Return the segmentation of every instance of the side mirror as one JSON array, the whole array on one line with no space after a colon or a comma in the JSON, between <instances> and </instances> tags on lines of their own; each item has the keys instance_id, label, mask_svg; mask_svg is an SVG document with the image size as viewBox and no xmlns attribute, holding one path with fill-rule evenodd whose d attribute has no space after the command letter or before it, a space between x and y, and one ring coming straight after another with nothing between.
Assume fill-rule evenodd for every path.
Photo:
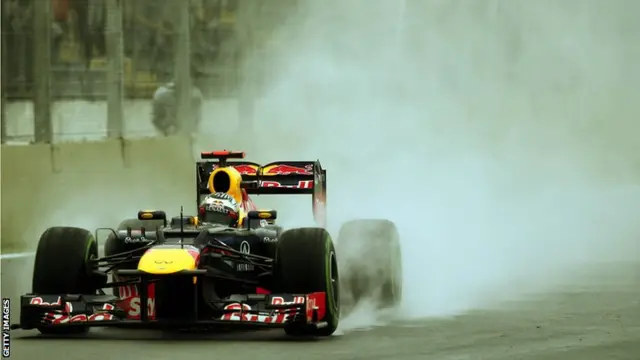
<instances>
[{"instance_id":1,"label":"side mirror","mask_svg":"<svg viewBox=\"0 0 640 360\"><path fill-rule=\"evenodd\" d=\"M251 220L273 220L277 219L277 211L275 210L255 210L253 211L249 211L247 215L248 219Z\"/></svg>"},{"instance_id":2,"label":"side mirror","mask_svg":"<svg viewBox=\"0 0 640 360\"><path fill-rule=\"evenodd\" d=\"M255 220L266 221L270 223L274 221L277 217L277 211L273 210L261 210L255 211L249 211L247 215L248 221L248 228L251 229L251 225Z\"/></svg>"},{"instance_id":3,"label":"side mirror","mask_svg":"<svg viewBox=\"0 0 640 360\"><path fill-rule=\"evenodd\" d=\"M199 224L199 220L197 216L186 216L182 217L176 216L178 217L172 217L172 218L170 222L172 228L177 228L181 226L181 224L183 225L187 225L198 226Z\"/></svg>"},{"instance_id":4,"label":"side mirror","mask_svg":"<svg viewBox=\"0 0 640 360\"><path fill-rule=\"evenodd\" d=\"M138 220L163 220L164 227L165 226L167 225L167 219L166 214L164 211L158 210L144 210L138 212Z\"/></svg>"}]
</instances>

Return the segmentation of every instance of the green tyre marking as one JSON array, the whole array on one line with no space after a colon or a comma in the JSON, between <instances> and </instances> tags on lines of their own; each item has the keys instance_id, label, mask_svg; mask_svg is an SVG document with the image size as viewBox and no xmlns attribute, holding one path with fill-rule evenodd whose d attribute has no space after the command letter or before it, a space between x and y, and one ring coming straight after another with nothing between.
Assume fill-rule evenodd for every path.
<instances>
[{"instance_id":1,"label":"green tyre marking","mask_svg":"<svg viewBox=\"0 0 640 360\"><path fill-rule=\"evenodd\" d=\"M92 246L96 241L95 237L91 234L90 233L88 240L89 240L87 243L87 247L85 251L85 259L84 257L85 265L85 269L89 274L90 270L89 263L91 250Z\"/></svg>"},{"instance_id":2,"label":"green tyre marking","mask_svg":"<svg viewBox=\"0 0 640 360\"><path fill-rule=\"evenodd\" d=\"M327 286L327 308L331 308L333 314L331 320L337 325L339 318L338 312L339 308L336 302L334 294L335 289L332 283L331 273L332 265L332 258L331 253L335 257L335 252L332 248L332 242L327 234L325 237L325 245L328 255L325 260L326 262L325 267L326 281L329 286ZM336 289L340 284L336 284Z\"/></svg>"}]
</instances>

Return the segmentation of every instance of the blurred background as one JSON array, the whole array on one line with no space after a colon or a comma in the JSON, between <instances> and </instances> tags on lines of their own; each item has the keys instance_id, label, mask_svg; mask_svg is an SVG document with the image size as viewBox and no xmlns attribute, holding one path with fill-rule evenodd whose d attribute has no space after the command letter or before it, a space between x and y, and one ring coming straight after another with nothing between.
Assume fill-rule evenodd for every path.
<instances>
[{"instance_id":1,"label":"blurred background","mask_svg":"<svg viewBox=\"0 0 640 360\"><path fill-rule=\"evenodd\" d=\"M106 137L140 137L180 131L193 132L201 106L227 108L234 116L251 117L251 113L238 115L238 109L247 108L241 104L232 105L227 101L216 105L216 99L248 99L239 90L247 91L260 86L264 66L246 63L248 53L259 53L261 47L269 43L272 30L284 21L296 5L296 0L253 1L229 0L2 0L2 143L74 141L96 139ZM164 88L170 88L175 102L175 118L183 122L181 129L165 129L152 123L155 110L149 101ZM198 105L186 99L201 96L206 104ZM182 93L185 106L180 108ZM174 82L175 88L165 85Z\"/></svg>"}]
</instances>

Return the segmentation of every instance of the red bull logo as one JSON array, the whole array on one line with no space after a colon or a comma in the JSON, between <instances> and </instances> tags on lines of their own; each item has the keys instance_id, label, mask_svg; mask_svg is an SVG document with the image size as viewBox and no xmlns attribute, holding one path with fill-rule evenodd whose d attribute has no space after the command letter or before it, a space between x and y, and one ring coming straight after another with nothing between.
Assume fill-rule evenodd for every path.
<instances>
[{"instance_id":1,"label":"red bull logo","mask_svg":"<svg viewBox=\"0 0 640 360\"><path fill-rule=\"evenodd\" d=\"M262 174L266 176L273 175L313 175L313 165L311 164L306 165L303 167L298 167L285 164L279 164L275 165L272 165L262 168ZM235 170L239 172L241 176L242 175L254 176L257 175L259 168L258 166L249 164L238 164L233 166ZM214 164L212 171L216 169L218 166Z\"/></svg>"},{"instance_id":2,"label":"red bull logo","mask_svg":"<svg viewBox=\"0 0 640 360\"><path fill-rule=\"evenodd\" d=\"M254 165L244 164L239 164L234 166L235 170L237 170L240 174L241 175L256 175L257 173L258 167Z\"/></svg>"},{"instance_id":3,"label":"red bull logo","mask_svg":"<svg viewBox=\"0 0 640 360\"><path fill-rule=\"evenodd\" d=\"M313 164L305 165L304 167L300 167L292 166L284 164L279 164L265 167L263 171L263 175L290 175L294 174L303 175L313 175Z\"/></svg>"}]
</instances>

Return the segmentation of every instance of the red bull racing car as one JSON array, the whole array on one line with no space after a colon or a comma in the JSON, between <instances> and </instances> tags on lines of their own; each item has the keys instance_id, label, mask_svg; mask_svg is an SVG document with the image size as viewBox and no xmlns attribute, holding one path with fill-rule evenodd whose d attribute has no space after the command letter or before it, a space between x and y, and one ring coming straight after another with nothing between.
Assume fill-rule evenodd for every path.
<instances>
[{"instance_id":1,"label":"red bull racing car","mask_svg":"<svg viewBox=\"0 0 640 360\"><path fill-rule=\"evenodd\" d=\"M126 220L116 229L97 229L94 234L84 229L72 227L52 227L42 233L36 253L31 294L22 295L20 321L13 328L36 329L45 334L85 333L91 327L125 327L181 330L229 327L282 327L288 335L329 336L337 329L342 304L346 299L356 302L375 293L383 306L394 306L400 299L402 282L397 239L393 225L386 227L388 247L379 252L386 254L381 258L372 258L378 265L372 269L353 260L347 267L346 286L341 286L335 246L329 233L325 230L326 172L318 162L280 162L263 165L244 161L232 162L227 160L245 157L241 152L217 151L204 153L196 168L198 204L202 197L212 193L226 193L241 203L240 222L236 226L202 223L197 216L179 216L168 219L164 211L140 211L135 219ZM251 198L251 194L308 194L312 196L312 209L317 226L284 230L275 224L276 210L258 210ZM108 231L104 257L98 257L98 231ZM339 235L354 238L352 228L360 223L351 221ZM363 220L378 235L381 230L379 220ZM372 249L379 248L375 234L370 232L366 239ZM341 240L353 244L358 240Z\"/></svg>"}]
</instances>

